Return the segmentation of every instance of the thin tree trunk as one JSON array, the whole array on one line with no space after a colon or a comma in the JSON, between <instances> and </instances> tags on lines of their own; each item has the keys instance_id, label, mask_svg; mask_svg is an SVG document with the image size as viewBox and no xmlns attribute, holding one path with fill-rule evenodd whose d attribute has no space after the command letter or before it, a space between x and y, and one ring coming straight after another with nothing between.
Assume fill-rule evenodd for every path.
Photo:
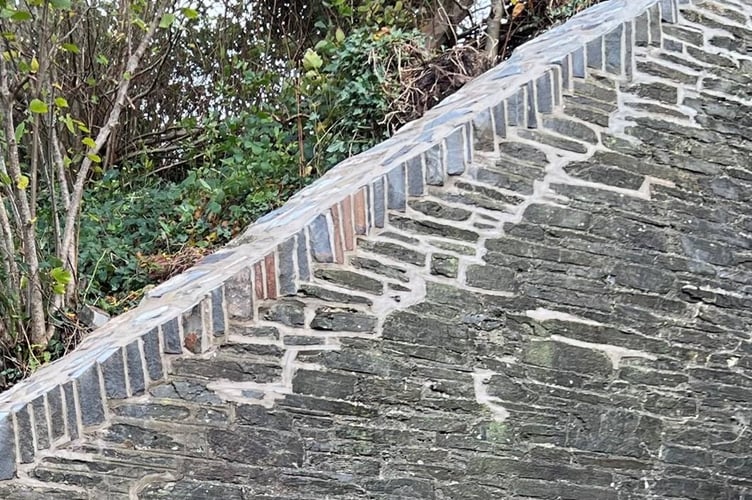
<instances>
[{"instance_id":1,"label":"thin tree trunk","mask_svg":"<svg viewBox=\"0 0 752 500\"><path fill-rule=\"evenodd\" d=\"M457 25L469 15L469 10L473 5L475 0L436 0L435 4L432 8L433 16L425 23L421 29L426 38L426 48L430 51L438 49L449 34L454 32L455 26Z\"/></svg>"},{"instance_id":2,"label":"thin tree trunk","mask_svg":"<svg viewBox=\"0 0 752 500\"><path fill-rule=\"evenodd\" d=\"M503 0L495 0L492 5L491 14L488 21L485 45L485 56L487 61L491 65L495 62L498 56L499 40L501 28L501 24L505 13Z\"/></svg>"}]
</instances>

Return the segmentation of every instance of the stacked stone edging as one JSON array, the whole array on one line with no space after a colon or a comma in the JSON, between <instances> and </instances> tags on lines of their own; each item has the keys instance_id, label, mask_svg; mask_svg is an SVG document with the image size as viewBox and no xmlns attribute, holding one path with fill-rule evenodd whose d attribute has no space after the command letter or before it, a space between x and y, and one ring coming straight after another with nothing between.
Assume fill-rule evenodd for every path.
<instances>
[{"instance_id":1,"label":"stacked stone edging","mask_svg":"<svg viewBox=\"0 0 752 500\"><path fill-rule=\"evenodd\" d=\"M584 78L590 69L604 71L626 79L632 78L634 45L661 45L662 23L677 22L679 5L690 0L611 0L592 7L558 27L517 49L509 60L484 74L417 120L406 125L390 139L364 153L344 161L312 185L295 195L286 205L256 222L234 243L201 261L198 265L152 290L142 305L112 320L86 339L75 352L44 368L0 396L0 480L13 478L20 464L32 463L40 452L78 438L84 428L104 423L108 417L106 401L143 394L150 384L165 379L170 359L187 351L200 354L223 340L228 322L235 320L254 320L258 302L296 293L300 284L309 280L312 262L344 263L344 253L354 249L357 236L368 234L371 229L384 227L386 210L404 210L408 197L423 195L426 185L442 185L448 176L461 175L473 160L473 151L496 149L497 138L505 138L507 126L537 127L540 114L550 113L561 103L561 93L572 86L572 78Z\"/></svg>"}]
</instances>

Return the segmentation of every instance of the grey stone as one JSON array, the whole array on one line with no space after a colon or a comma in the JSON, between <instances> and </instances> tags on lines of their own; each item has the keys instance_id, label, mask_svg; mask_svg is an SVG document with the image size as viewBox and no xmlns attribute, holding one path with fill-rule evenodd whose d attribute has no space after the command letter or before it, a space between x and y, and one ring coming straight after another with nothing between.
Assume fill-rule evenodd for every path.
<instances>
[{"instance_id":1,"label":"grey stone","mask_svg":"<svg viewBox=\"0 0 752 500\"><path fill-rule=\"evenodd\" d=\"M61 438L65 435L65 418L62 398L61 393L62 388L59 386L54 388L46 394L49 414L51 438L53 442Z\"/></svg>"},{"instance_id":2,"label":"grey stone","mask_svg":"<svg viewBox=\"0 0 752 500\"><path fill-rule=\"evenodd\" d=\"M36 446L37 450L44 450L50 448L50 432L48 422L46 399L45 395L41 395L33 400L30 407L34 414L34 433L36 437Z\"/></svg>"},{"instance_id":3,"label":"grey stone","mask_svg":"<svg viewBox=\"0 0 752 500\"><path fill-rule=\"evenodd\" d=\"M517 126L522 127L526 126L527 112L526 114L527 104L526 90L524 86L522 88L506 100L507 120L507 125L512 126Z\"/></svg>"},{"instance_id":4,"label":"grey stone","mask_svg":"<svg viewBox=\"0 0 752 500\"><path fill-rule=\"evenodd\" d=\"M571 55L572 59L572 75L577 78L585 78L586 74L586 61L585 57L586 55L584 46L574 50Z\"/></svg>"},{"instance_id":5,"label":"grey stone","mask_svg":"<svg viewBox=\"0 0 752 500\"><path fill-rule=\"evenodd\" d=\"M160 345L159 344L159 333L157 328L155 328L142 336L145 361L150 380L155 381L162 379L164 375L163 368Z\"/></svg>"},{"instance_id":6,"label":"grey stone","mask_svg":"<svg viewBox=\"0 0 752 500\"><path fill-rule=\"evenodd\" d=\"M32 427L31 413L31 406L27 404L15 413L16 429L16 441L19 453L18 459L20 463L24 464L33 462L35 455L35 443L34 431Z\"/></svg>"},{"instance_id":7,"label":"grey stone","mask_svg":"<svg viewBox=\"0 0 752 500\"><path fill-rule=\"evenodd\" d=\"M456 239L466 241L476 241L480 235L475 232L453 226L442 224L427 220L422 220L412 219L395 215L391 215L389 219L391 224L400 229L418 234L441 236L452 239Z\"/></svg>"},{"instance_id":8,"label":"grey stone","mask_svg":"<svg viewBox=\"0 0 752 500\"><path fill-rule=\"evenodd\" d=\"M317 269L314 274L316 278L322 280L336 284L352 290L361 291L378 295L383 294L383 283L377 280L361 274L346 270L334 269Z\"/></svg>"},{"instance_id":9,"label":"grey stone","mask_svg":"<svg viewBox=\"0 0 752 500\"><path fill-rule=\"evenodd\" d=\"M430 200L411 200L409 203L410 208L429 216L454 221L464 221L470 218L472 213L470 211L460 208L453 207Z\"/></svg>"},{"instance_id":10,"label":"grey stone","mask_svg":"<svg viewBox=\"0 0 752 500\"><path fill-rule=\"evenodd\" d=\"M678 18L678 9L676 0L660 0L661 18L664 22L673 24L677 22Z\"/></svg>"},{"instance_id":11,"label":"grey stone","mask_svg":"<svg viewBox=\"0 0 752 500\"><path fill-rule=\"evenodd\" d=\"M334 256L332 248L329 223L325 214L320 214L308 225L308 234L311 245L310 249L312 258L316 262L325 263L334 262Z\"/></svg>"},{"instance_id":12,"label":"grey stone","mask_svg":"<svg viewBox=\"0 0 752 500\"><path fill-rule=\"evenodd\" d=\"M295 237L290 237L278 246L278 268L279 289L281 295L293 295L297 292L297 287L295 283L296 277L294 258L296 252L295 243Z\"/></svg>"},{"instance_id":13,"label":"grey stone","mask_svg":"<svg viewBox=\"0 0 752 500\"><path fill-rule=\"evenodd\" d=\"M396 243L379 241L362 240L359 247L366 251L386 256L399 261L409 263L418 266L425 266L426 258L425 254L408 247Z\"/></svg>"},{"instance_id":14,"label":"grey stone","mask_svg":"<svg viewBox=\"0 0 752 500\"><path fill-rule=\"evenodd\" d=\"M536 80L536 88L537 108L540 113L553 113L554 101L552 79L553 75L551 73L547 72Z\"/></svg>"},{"instance_id":15,"label":"grey stone","mask_svg":"<svg viewBox=\"0 0 752 500\"><path fill-rule=\"evenodd\" d=\"M494 151L495 148L496 134L493 123L491 110L485 109L476 115L472 122L474 142L473 145L476 149L484 151Z\"/></svg>"},{"instance_id":16,"label":"grey stone","mask_svg":"<svg viewBox=\"0 0 752 500\"><path fill-rule=\"evenodd\" d=\"M111 354L101 363L104 380L105 391L107 398L120 399L128 397L128 393L123 355L123 350L119 348Z\"/></svg>"},{"instance_id":17,"label":"grey stone","mask_svg":"<svg viewBox=\"0 0 752 500\"><path fill-rule=\"evenodd\" d=\"M218 337L224 335L225 331L225 323L224 300L223 298L224 290L222 286L216 288L210 293L212 322L211 327L213 336Z\"/></svg>"},{"instance_id":18,"label":"grey stone","mask_svg":"<svg viewBox=\"0 0 752 500\"><path fill-rule=\"evenodd\" d=\"M662 45L661 13L660 5L656 3L648 10L650 26L650 45L656 47L661 47Z\"/></svg>"},{"instance_id":19,"label":"grey stone","mask_svg":"<svg viewBox=\"0 0 752 500\"><path fill-rule=\"evenodd\" d=\"M205 345L203 316L201 304L198 304L181 315L182 321L182 328L184 340L183 345L187 349L195 354L200 354L210 346Z\"/></svg>"},{"instance_id":20,"label":"grey stone","mask_svg":"<svg viewBox=\"0 0 752 500\"><path fill-rule=\"evenodd\" d=\"M163 345L163 352L167 354L180 354L183 352L181 335L179 329L178 318L174 318L161 325Z\"/></svg>"},{"instance_id":21,"label":"grey stone","mask_svg":"<svg viewBox=\"0 0 752 500\"><path fill-rule=\"evenodd\" d=\"M373 214L373 225L378 228L384 227L385 218L386 214L384 177L381 177L373 182L371 186L372 197L370 201L371 203L371 210Z\"/></svg>"},{"instance_id":22,"label":"grey stone","mask_svg":"<svg viewBox=\"0 0 752 500\"><path fill-rule=\"evenodd\" d=\"M646 47L650 41L650 25L649 12L646 11L635 19L635 44L639 47Z\"/></svg>"},{"instance_id":23,"label":"grey stone","mask_svg":"<svg viewBox=\"0 0 752 500\"><path fill-rule=\"evenodd\" d=\"M372 305L372 301L366 297L362 297L357 295L347 294L341 292L310 284L304 284L299 291L299 294L304 297L310 297L329 302L333 302L347 304L361 304Z\"/></svg>"},{"instance_id":24,"label":"grey stone","mask_svg":"<svg viewBox=\"0 0 752 500\"><path fill-rule=\"evenodd\" d=\"M14 479L16 472L16 452L15 447L16 439L11 415L7 413L0 413L0 480L5 480Z\"/></svg>"},{"instance_id":25,"label":"grey stone","mask_svg":"<svg viewBox=\"0 0 752 500\"><path fill-rule=\"evenodd\" d=\"M445 139L446 149L445 157L446 159L446 171L448 175L461 175L465 170L465 148L464 144L465 140L464 133L464 126L456 129Z\"/></svg>"},{"instance_id":26,"label":"grey stone","mask_svg":"<svg viewBox=\"0 0 752 500\"><path fill-rule=\"evenodd\" d=\"M526 87L527 91L526 94L527 98L526 103L526 123L528 128L537 128L538 124L538 112L536 98L535 85L533 81L529 81Z\"/></svg>"},{"instance_id":27,"label":"grey stone","mask_svg":"<svg viewBox=\"0 0 752 500\"><path fill-rule=\"evenodd\" d=\"M424 180L423 161L421 156L416 156L406 162L408 192L407 194L411 196L421 196L424 192Z\"/></svg>"},{"instance_id":28,"label":"grey stone","mask_svg":"<svg viewBox=\"0 0 752 500\"><path fill-rule=\"evenodd\" d=\"M599 70L603 70L603 37L597 37L597 38L587 43L587 67Z\"/></svg>"},{"instance_id":29,"label":"grey stone","mask_svg":"<svg viewBox=\"0 0 752 500\"><path fill-rule=\"evenodd\" d=\"M310 325L312 329L317 330L340 332L349 332L374 333L378 319L374 316L353 310L347 309L326 307L317 309L316 314Z\"/></svg>"},{"instance_id":30,"label":"grey stone","mask_svg":"<svg viewBox=\"0 0 752 500\"><path fill-rule=\"evenodd\" d=\"M494 131L496 138L503 139L507 138L507 129L506 131L507 124L506 107L504 101L502 101L496 105L492 109L493 121L494 127Z\"/></svg>"},{"instance_id":31,"label":"grey stone","mask_svg":"<svg viewBox=\"0 0 752 500\"><path fill-rule=\"evenodd\" d=\"M466 280L467 285L474 287L491 290L506 291L513 289L514 285L514 272L508 269L494 266L486 266L474 265L468 267L467 271Z\"/></svg>"},{"instance_id":32,"label":"grey stone","mask_svg":"<svg viewBox=\"0 0 752 500\"><path fill-rule=\"evenodd\" d=\"M76 440L79 436L79 427L74 390L74 381L69 381L62 386L65 399L65 423L68 436L70 440Z\"/></svg>"},{"instance_id":33,"label":"grey stone","mask_svg":"<svg viewBox=\"0 0 752 500\"><path fill-rule=\"evenodd\" d=\"M410 281L406 274L406 270L400 267L387 265L380 262L374 259L359 257L354 257L350 259L350 263L356 268L365 270L379 274L394 279L404 282Z\"/></svg>"},{"instance_id":34,"label":"grey stone","mask_svg":"<svg viewBox=\"0 0 752 500\"><path fill-rule=\"evenodd\" d=\"M387 208L401 211L405 209L406 203L406 177L404 164L400 164L400 165L390 170L386 177L388 185L387 198Z\"/></svg>"},{"instance_id":35,"label":"grey stone","mask_svg":"<svg viewBox=\"0 0 752 500\"><path fill-rule=\"evenodd\" d=\"M624 65L623 61L624 57L623 41L624 33L623 26L620 25L605 36L604 40L605 62L605 71L618 75L622 74Z\"/></svg>"},{"instance_id":36,"label":"grey stone","mask_svg":"<svg viewBox=\"0 0 752 500\"><path fill-rule=\"evenodd\" d=\"M127 371L131 395L139 395L144 393L146 387L141 352L138 341L134 341L126 346Z\"/></svg>"},{"instance_id":37,"label":"grey stone","mask_svg":"<svg viewBox=\"0 0 752 500\"><path fill-rule=\"evenodd\" d=\"M425 182L427 185L440 186L444 185L444 170L446 162L445 160L446 154L442 143L440 143L427 150L424 154L425 168L426 166L425 177Z\"/></svg>"},{"instance_id":38,"label":"grey stone","mask_svg":"<svg viewBox=\"0 0 752 500\"><path fill-rule=\"evenodd\" d=\"M308 246L305 231L301 231L296 235L297 249L297 256L298 276L301 281L306 281L310 280L310 275L308 250Z\"/></svg>"},{"instance_id":39,"label":"grey stone","mask_svg":"<svg viewBox=\"0 0 752 500\"><path fill-rule=\"evenodd\" d=\"M104 403L102 397L102 388L97 366L94 365L75 376L77 393L81 417L81 421L84 426L92 426L103 422L105 418L105 412Z\"/></svg>"},{"instance_id":40,"label":"grey stone","mask_svg":"<svg viewBox=\"0 0 752 500\"><path fill-rule=\"evenodd\" d=\"M458 274L458 269L459 259L453 256L444 254L432 254L431 259L430 268L431 274L443 276L450 278L456 278Z\"/></svg>"},{"instance_id":41,"label":"grey stone","mask_svg":"<svg viewBox=\"0 0 752 500\"><path fill-rule=\"evenodd\" d=\"M283 299L275 302L268 306L259 307L259 314L264 320L278 322L291 327L302 328L305 324L305 304L299 300L289 299Z\"/></svg>"}]
</instances>

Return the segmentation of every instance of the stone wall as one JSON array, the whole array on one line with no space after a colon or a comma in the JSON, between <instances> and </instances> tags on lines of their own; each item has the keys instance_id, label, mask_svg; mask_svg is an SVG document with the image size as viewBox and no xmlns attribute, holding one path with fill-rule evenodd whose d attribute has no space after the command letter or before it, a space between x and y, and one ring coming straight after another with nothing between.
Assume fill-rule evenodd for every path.
<instances>
[{"instance_id":1,"label":"stone wall","mask_svg":"<svg viewBox=\"0 0 752 500\"><path fill-rule=\"evenodd\" d=\"M236 242L206 258L195 267L152 290L140 307L116 318L87 338L74 353L44 368L0 397L0 480L14 477L19 464L31 463L41 453L77 438L85 428L100 425L108 418L107 400L143 394L151 384L164 380L169 361L185 352L202 353L223 342L227 323L237 320L255 320L259 301L294 294L310 277L314 263L343 263L346 252L354 249L356 238L386 225L386 210L404 210L409 197L421 196L428 186L442 185L448 177L462 175L477 151L493 151L510 126L533 128L562 104L562 92L573 87L573 79L585 77L592 69L629 80L634 70L633 46L640 45L662 46L664 29L678 18L679 0L611 0L592 8L518 49L510 60L486 73L416 121L408 124L391 139L337 166L278 210L257 221Z\"/></svg>"}]
</instances>

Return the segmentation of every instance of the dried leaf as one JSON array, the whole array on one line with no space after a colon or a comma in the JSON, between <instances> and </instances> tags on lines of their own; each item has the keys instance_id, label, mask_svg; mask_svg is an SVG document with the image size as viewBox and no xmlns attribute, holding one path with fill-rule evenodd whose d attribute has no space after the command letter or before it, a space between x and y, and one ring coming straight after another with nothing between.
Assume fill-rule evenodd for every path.
<instances>
[{"instance_id":1,"label":"dried leaf","mask_svg":"<svg viewBox=\"0 0 752 500\"><path fill-rule=\"evenodd\" d=\"M518 2L514 7L512 13L512 19L514 19L518 17L524 10L526 4L523 2Z\"/></svg>"}]
</instances>

